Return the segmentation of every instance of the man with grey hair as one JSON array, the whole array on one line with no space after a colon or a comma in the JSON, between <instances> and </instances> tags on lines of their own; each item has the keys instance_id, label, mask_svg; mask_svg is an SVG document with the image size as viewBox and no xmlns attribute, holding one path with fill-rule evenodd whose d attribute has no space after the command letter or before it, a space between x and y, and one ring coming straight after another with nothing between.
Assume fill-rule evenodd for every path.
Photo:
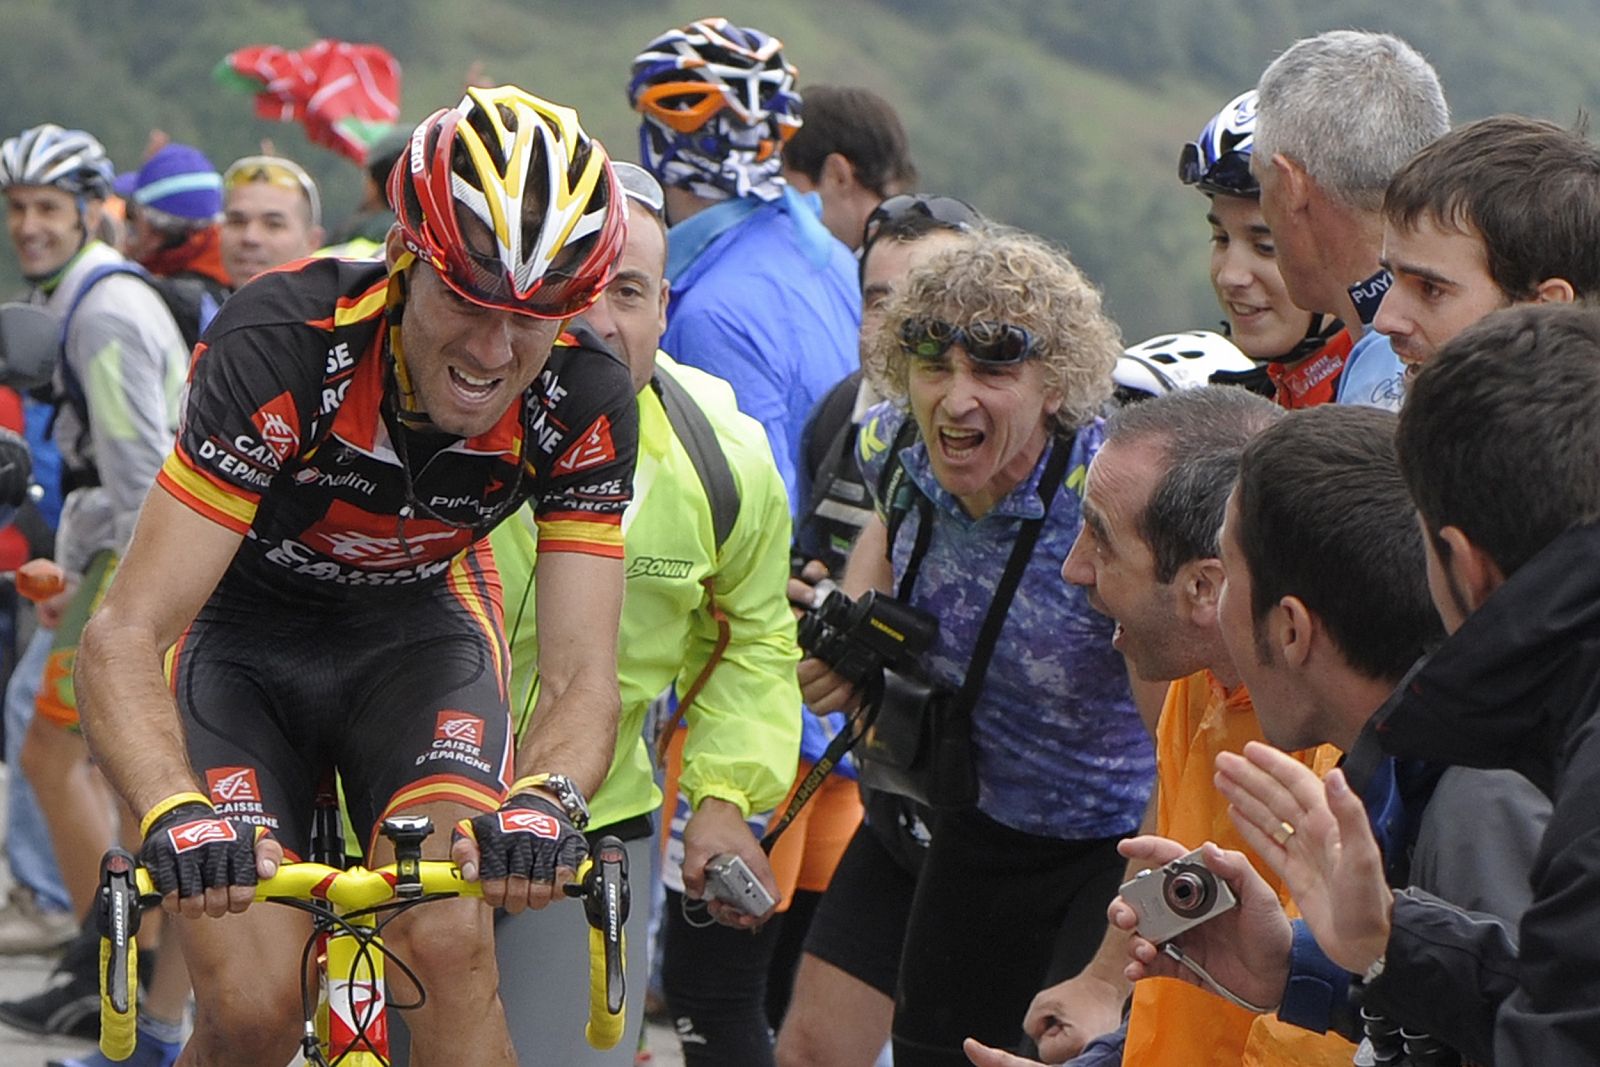
<instances>
[{"instance_id":1,"label":"man with grey hair","mask_svg":"<svg viewBox=\"0 0 1600 1067\"><path fill-rule=\"evenodd\" d=\"M1342 29L1299 41L1273 61L1261 77L1251 166L1261 188L1261 211L1277 243L1279 267L1290 296L1303 309L1337 315L1347 324L1354 342L1338 390L1337 401L1398 409L1404 370L1386 339L1370 327L1391 277L1379 267L1382 238L1382 199L1390 179L1418 151L1449 130L1449 113L1436 72L1422 55L1396 36Z\"/></svg>"}]
</instances>

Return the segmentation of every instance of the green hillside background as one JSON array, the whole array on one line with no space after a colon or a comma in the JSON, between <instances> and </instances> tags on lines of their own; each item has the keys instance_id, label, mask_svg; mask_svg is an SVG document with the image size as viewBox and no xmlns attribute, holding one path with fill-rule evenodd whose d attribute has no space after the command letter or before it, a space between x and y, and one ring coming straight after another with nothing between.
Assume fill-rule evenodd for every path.
<instances>
[{"instance_id":1,"label":"green hillside background","mask_svg":"<svg viewBox=\"0 0 1600 1067\"><path fill-rule=\"evenodd\" d=\"M1593 0L972 0L729 0L710 5L672 0L596 0L561 4L496 0L315 0L0 0L0 133L48 120L87 128L103 139L122 169L135 167L153 126L201 146L220 164L258 149L263 138L309 165L324 187L330 218L337 220L355 201L360 182L353 166L308 143L297 127L257 120L247 96L216 84L211 71L223 54L249 43L301 47L322 36L383 43L403 64L403 117L412 121L457 98L469 67L574 106L618 158L636 157L636 123L622 95L631 57L657 31L719 13L780 35L806 83L860 84L880 91L902 111L925 190L961 195L1000 220L1035 230L1065 245L1101 287L1129 342L1166 330L1211 324L1219 318L1205 278L1206 234L1201 197L1174 177L1179 148L1230 96L1253 84L1265 64L1297 38L1331 28L1356 27L1399 33L1421 49L1439 68L1456 122L1506 110L1572 123L1600 97L1600 2ZM11 258L0 256L0 293L20 286Z\"/></svg>"}]
</instances>

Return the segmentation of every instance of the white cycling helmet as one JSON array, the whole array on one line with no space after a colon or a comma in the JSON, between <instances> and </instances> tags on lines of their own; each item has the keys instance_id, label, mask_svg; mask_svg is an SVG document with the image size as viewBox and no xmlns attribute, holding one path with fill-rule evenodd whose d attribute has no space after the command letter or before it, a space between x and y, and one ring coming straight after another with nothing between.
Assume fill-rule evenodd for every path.
<instances>
[{"instance_id":1,"label":"white cycling helmet","mask_svg":"<svg viewBox=\"0 0 1600 1067\"><path fill-rule=\"evenodd\" d=\"M0 189L12 186L54 186L76 197L103 199L111 195L114 169L102 145L95 137L81 130L64 129L54 124L44 124L23 131L0 144Z\"/></svg>"},{"instance_id":2,"label":"white cycling helmet","mask_svg":"<svg viewBox=\"0 0 1600 1067\"><path fill-rule=\"evenodd\" d=\"M1257 365L1228 339L1211 331L1190 331L1158 336L1126 349L1115 365L1113 377L1117 392L1132 398L1143 398L1213 384L1217 379L1252 373Z\"/></svg>"}]
</instances>

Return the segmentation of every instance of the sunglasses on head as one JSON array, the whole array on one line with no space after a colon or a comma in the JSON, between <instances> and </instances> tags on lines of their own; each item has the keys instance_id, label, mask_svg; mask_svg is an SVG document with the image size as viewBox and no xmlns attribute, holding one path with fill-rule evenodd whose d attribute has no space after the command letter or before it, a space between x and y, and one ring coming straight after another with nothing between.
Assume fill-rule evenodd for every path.
<instances>
[{"instance_id":1,"label":"sunglasses on head","mask_svg":"<svg viewBox=\"0 0 1600 1067\"><path fill-rule=\"evenodd\" d=\"M648 170L634 163L622 161L613 161L612 166L625 195L659 217L664 213L665 201L663 188L658 181Z\"/></svg>"},{"instance_id":2,"label":"sunglasses on head","mask_svg":"<svg viewBox=\"0 0 1600 1067\"><path fill-rule=\"evenodd\" d=\"M1036 354L1036 340L1028 329L1013 324L993 321L979 321L960 327L938 319L911 318L904 321L899 330L899 343L904 353L916 359L933 360L942 357L952 345L959 344L974 362L994 366L1019 364Z\"/></svg>"},{"instance_id":3,"label":"sunglasses on head","mask_svg":"<svg viewBox=\"0 0 1600 1067\"><path fill-rule=\"evenodd\" d=\"M1180 155L1178 174L1181 182L1186 185L1198 185L1205 190L1241 196L1259 196L1259 186L1250 169L1250 154L1236 151L1225 152L1207 167L1204 154L1197 143L1191 142L1184 146Z\"/></svg>"},{"instance_id":4,"label":"sunglasses on head","mask_svg":"<svg viewBox=\"0 0 1600 1067\"><path fill-rule=\"evenodd\" d=\"M909 216L919 215L946 229L962 232L968 231L978 224L980 216L972 206L959 198L945 196L918 194L899 194L881 202L868 217L864 225L862 245L863 253L876 241L885 226L902 221Z\"/></svg>"},{"instance_id":5,"label":"sunglasses on head","mask_svg":"<svg viewBox=\"0 0 1600 1067\"><path fill-rule=\"evenodd\" d=\"M312 226L320 225L320 200L316 185L308 173L293 161L279 157L259 155L244 157L231 164L223 174L223 189L228 192L241 185L261 182L300 192L309 203Z\"/></svg>"}]
</instances>

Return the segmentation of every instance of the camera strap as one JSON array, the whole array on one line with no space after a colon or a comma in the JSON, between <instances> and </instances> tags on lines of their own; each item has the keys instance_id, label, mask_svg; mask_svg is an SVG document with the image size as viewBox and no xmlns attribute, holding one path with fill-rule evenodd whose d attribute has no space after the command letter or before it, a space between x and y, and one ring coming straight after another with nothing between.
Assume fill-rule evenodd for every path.
<instances>
[{"instance_id":1,"label":"camera strap","mask_svg":"<svg viewBox=\"0 0 1600 1067\"><path fill-rule=\"evenodd\" d=\"M965 678L956 698L955 707L959 714L969 715L975 705L1012 601L1019 586L1053 502L1064 480L1071 453L1070 442L1053 436L1050 453L1038 484L1043 513L1022 525L976 642ZM924 518L917 533L917 544L925 552L923 528L933 525ZM910 587L903 584L900 597L909 602ZM914 577L914 565L908 565L907 577ZM913 564L920 564L920 556L914 556Z\"/></svg>"},{"instance_id":2,"label":"camera strap","mask_svg":"<svg viewBox=\"0 0 1600 1067\"><path fill-rule=\"evenodd\" d=\"M975 704L1008 611L1059 488L1063 484L1071 452L1070 443L1055 436L1037 487L1044 510L1041 516L1023 522L976 642L967 673L954 706L959 715L968 715ZM781 817L770 827L759 843L768 853L841 758L863 738L877 716L879 704L875 696L864 697L857 711L849 715L844 728L836 735L796 789ZM917 493L919 520L910 560L898 588L898 598L908 603L912 587L931 541L932 523L931 503L921 492Z\"/></svg>"}]
</instances>

